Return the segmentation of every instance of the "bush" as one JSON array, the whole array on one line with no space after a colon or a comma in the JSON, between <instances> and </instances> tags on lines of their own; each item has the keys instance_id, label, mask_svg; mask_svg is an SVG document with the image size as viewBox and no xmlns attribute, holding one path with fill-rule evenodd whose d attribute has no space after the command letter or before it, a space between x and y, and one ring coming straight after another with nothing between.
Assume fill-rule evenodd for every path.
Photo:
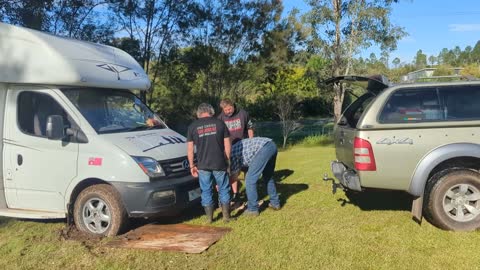
<instances>
[{"instance_id":1,"label":"bush","mask_svg":"<svg viewBox=\"0 0 480 270\"><path fill-rule=\"evenodd\" d=\"M298 145L309 146L324 146L333 144L333 137L330 135L314 135L312 136L308 136L298 142Z\"/></svg>"}]
</instances>

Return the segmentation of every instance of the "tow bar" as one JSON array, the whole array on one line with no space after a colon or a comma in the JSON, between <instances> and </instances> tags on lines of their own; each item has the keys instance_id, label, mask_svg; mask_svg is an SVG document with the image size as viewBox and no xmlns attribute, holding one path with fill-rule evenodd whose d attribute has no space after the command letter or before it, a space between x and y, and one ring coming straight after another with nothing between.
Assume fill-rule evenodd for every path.
<instances>
[{"instance_id":1,"label":"tow bar","mask_svg":"<svg viewBox=\"0 0 480 270\"><path fill-rule=\"evenodd\" d=\"M345 190L343 186L339 183L336 183L334 178L328 177L328 175L329 174L325 173L324 174L323 180L329 182L327 181L332 181L332 194L336 194L337 188L342 188L340 189Z\"/></svg>"}]
</instances>

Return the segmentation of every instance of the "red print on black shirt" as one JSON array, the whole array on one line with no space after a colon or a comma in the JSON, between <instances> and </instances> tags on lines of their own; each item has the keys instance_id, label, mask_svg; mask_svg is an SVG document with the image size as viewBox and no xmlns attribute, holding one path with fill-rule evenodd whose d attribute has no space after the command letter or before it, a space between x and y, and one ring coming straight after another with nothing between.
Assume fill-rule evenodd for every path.
<instances>
[{"instance_id":1,"label":"red print on black shirt","mask_svg":"<svg viewBox=\"0 0 480 270\"><path fill-rule=\"evenodd\" d=\"M241 119L239 118L234 118L236 119L229 120L225 120L225 123L230 132L239 130L243 130L242 129Z\"/></svg>"},{"instance_id":2,"label":"red print on black shirt","mask_svg":"<svg viewBox=\"0 0 480 270\"><path fill-rule=\"evenodd\" d=\"M207 136L211 135L215 135L217 132L217 128L215 124L208 124L210 125L205 125L197 127L197 133L199 137Z\"/></svg>"}]
</instances>

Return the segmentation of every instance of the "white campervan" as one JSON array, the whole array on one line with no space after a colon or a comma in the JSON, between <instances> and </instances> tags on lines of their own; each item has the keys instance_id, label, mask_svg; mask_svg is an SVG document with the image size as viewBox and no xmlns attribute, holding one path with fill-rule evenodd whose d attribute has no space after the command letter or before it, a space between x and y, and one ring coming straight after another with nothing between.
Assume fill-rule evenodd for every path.
<instances>
[{"instance_id":1,"label":"white campervan","mask_svg":"<svg viewBox=\"0 0 480 270\"><path fill-rule=\"evenodd\" d=\"M66 218L73 221L80 230L95 235L116 235L124 228L129 217L148 217L177 212L199 201L199 182L191 176L188 169L186 138L169 129L130 89L146 91L150 85L148 77L135 60L123 51L112 47L59 37L28 29L0 23L0 153L0 215L9 217L47 219L54 218Z\"/></svg>"}]
</instances>

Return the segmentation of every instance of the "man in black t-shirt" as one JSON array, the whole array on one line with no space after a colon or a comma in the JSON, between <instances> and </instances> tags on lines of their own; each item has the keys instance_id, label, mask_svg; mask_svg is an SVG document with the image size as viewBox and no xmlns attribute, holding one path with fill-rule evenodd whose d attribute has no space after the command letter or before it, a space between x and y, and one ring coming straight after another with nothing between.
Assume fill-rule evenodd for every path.
<instances>
[{"instance_id":1,"label":"man in black t-shirt","mask_svg":"<svg viewBox=\"0 0 480 270\"><path fill-rule=\"evenodd\" d=\"M210 224L213 219L214 204L212 191L213 185L212 180L212 176L214 177L218 188L219 198L222 210L223 218L225 222L230 221L230 188L227 171L229 164L231 145L229 132L224 122L213 117L214 113L213 106L202 102L197 109L197 119L189 126L187 135L188 157L192 176L199 177L201 192L201 200L207 216L207 220ZM196 146L197 152L197 164L194 164L194 146Z\"/></svg>"},{"instance_id":2,"label":"man in black t-shirt","mask_svg":"<svg viewBox=\"0 0 480 270\"><path fill-rule=\"evenodd\" d=\"M230 137L233 145L238 141L247 138L253 138L254 136L253 124L250 118L248 113L244 110L236 107L234 103L230 99L226 98L220 101L220 106L222 109L222 111L218 117L218 119L222 120L226 125L230 133ZM238 180L231 178L231 185L233 193L232 201L238 203L240 200L238 192Z\"/></svg>"}]
</instances>

